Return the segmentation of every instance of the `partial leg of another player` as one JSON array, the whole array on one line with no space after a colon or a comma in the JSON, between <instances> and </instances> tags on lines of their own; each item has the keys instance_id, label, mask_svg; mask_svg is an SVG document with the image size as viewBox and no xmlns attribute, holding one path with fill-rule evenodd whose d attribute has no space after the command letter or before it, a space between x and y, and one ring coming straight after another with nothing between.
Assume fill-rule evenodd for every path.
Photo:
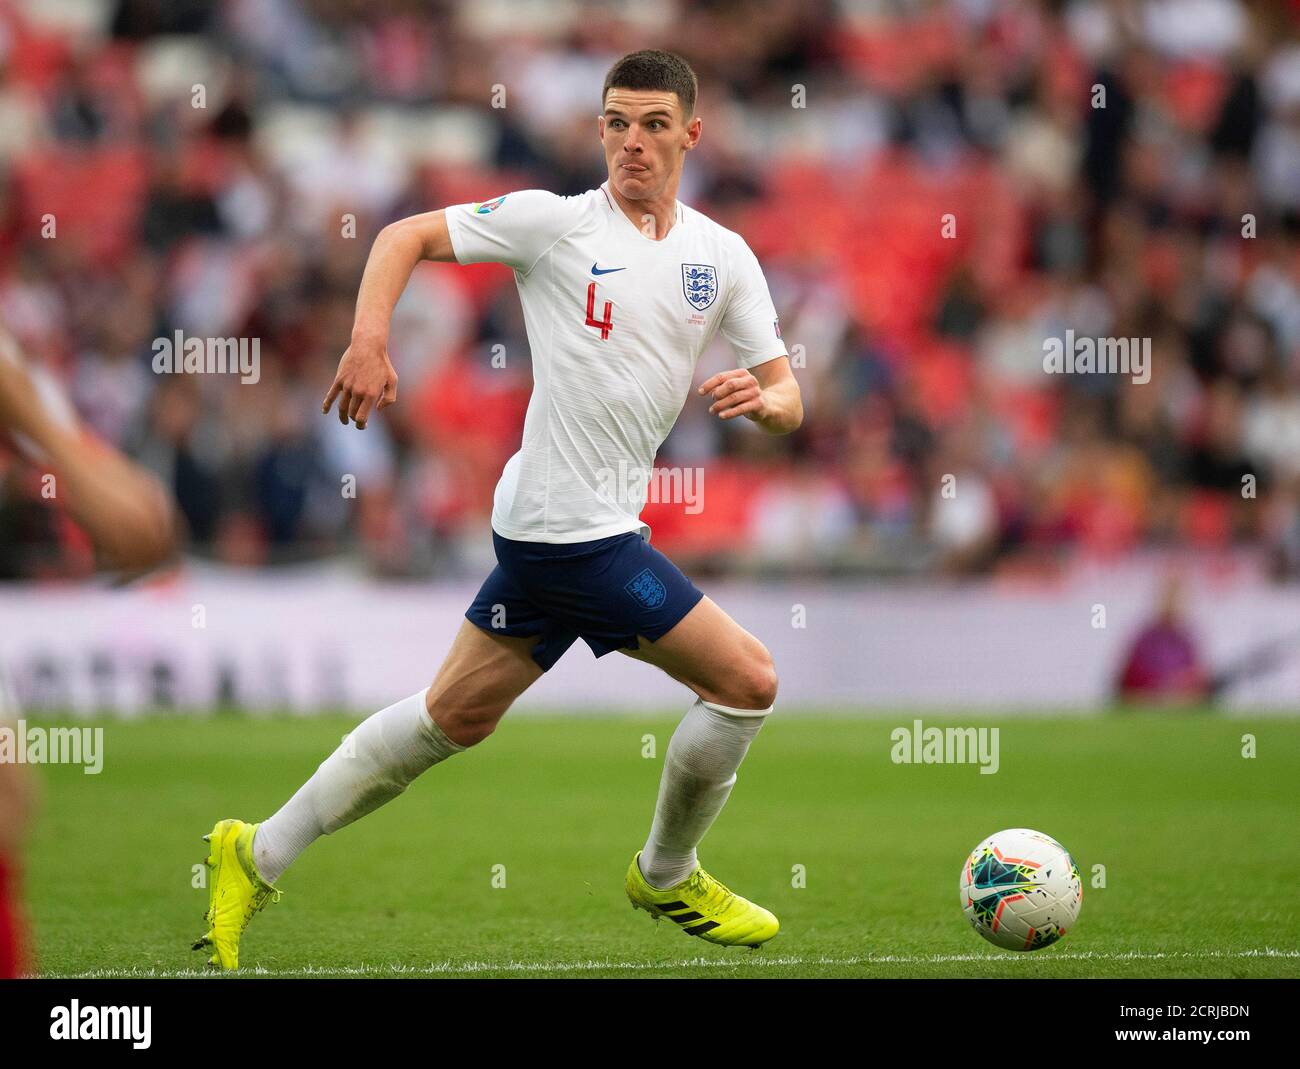
<instances>
[{"instance_id":1,"label":"partial leg of another player","mask_svg":"<svg viewBox=\"0 0 1300 1069\"><path fill-rule=\"evenodd\" d=\"M28 934L21 907L20 882L23 847L32 813L37 804L38 786L30 768L18 762L0 761L0 979L15 979L28 968ZM16 701L9 690L3 669L0 665L0 725L13 732L20 715Z\"/></svg>"},{"instance_id":2,"label":"partial leg of another player","mask_svg":"<svg viewBox=\"0 0 1300 1069\"><path fill-rule=\"evenodd\" d=\"M654 643L641 638L639 649L624 653L655 665L696 692L697 698L675 731L667 749L654 818L647 842L628 869L627 890L634 906L673 920L687 932L721 944L757 946L776 934L779 925L772 913L736 895L700 868L695 850L720 812L737 780L737 770L775 700L777 681L771 657L765 647L706 596L675 627Z\"/></svg>"},{"instance_id":3,"label":"partial leg of another player","mask_svg":"<svg viewBox=\"0 0 1300 1069\"><path fill-rule=\"evenodd\" d=\"M377 712L357 726L283 807L260 825L224 819L209 833L210 907L205 917L211 927L194 948L214 947L212 962L226 968L237 968L239 938L252 915L280 896L273 883L314 840L342 828L400 795L423 771L487 738L511 704L543 673L530 654L537 640L490 634L466 620L431 686Z\"/></svg>"}]
</instances>

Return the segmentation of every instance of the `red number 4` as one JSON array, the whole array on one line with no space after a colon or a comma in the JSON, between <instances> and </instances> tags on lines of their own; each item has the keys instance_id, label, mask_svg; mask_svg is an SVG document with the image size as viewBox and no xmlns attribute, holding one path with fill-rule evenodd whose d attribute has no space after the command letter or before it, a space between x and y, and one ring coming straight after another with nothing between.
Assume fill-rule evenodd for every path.
<instances>
[{"instance_id":1,"label":"red number 4","mask_svg":"<svg viewBox=\"0 0 1300 1069\"><path fill-rule=\"evenodd\" d=\"M601 329L601 340L607 339L612 331L612 304L607 299L604 303L603 320L598 320L594 318L596 282L590 282L587 292L586 316L585 325Z\"/></svg>"}]
</instances>

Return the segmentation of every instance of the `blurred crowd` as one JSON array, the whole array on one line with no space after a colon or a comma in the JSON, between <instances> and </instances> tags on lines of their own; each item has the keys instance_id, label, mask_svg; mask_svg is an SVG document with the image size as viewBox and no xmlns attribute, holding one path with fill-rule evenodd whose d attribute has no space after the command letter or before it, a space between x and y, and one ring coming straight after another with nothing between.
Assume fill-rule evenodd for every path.
<instances>
[{"instance_id":1,"label":"blurred crowd","mask_svg":"<svg viewBox=\"0 0 1300 1069\"><path fill-rule=\"evenodd\" d=\"M400 216L531 186L576 194L605 180L595 121L604 72L625 51L658 46L682 53L699 72L703 141L689 157L679 198L744 236L763 264L805 397L806 423L791 437L770 437L746 421L723 425L690 398L658 464L703 470L703 509L667 501L646 507L656 544L692 568L976 573L1127 554L1146 546L1253 547L1278 578L1300 577L1300 3L1193 0L688 2L684 0L444 3L409 0L0 0L0 318L64 385L87 425L158 473L176 492L194 553L256 567L350 554L381 575L480 575L488 562L492 486L519 439L531 382L526 335L509 269L422 264L396 311L389 348L401 379L399 401L361 433L320 415L321 400L349 338L357 285L374 234ZM88 548L0 462L0 577L62 575L89 567ZM154 340L187 336L259 339L261 376L156 374ZM1151 376L1044 372L1045 340L1075 337L1150 339ZM701 379L734 359L721 338L701 363Z\"/></svg>"}]
</instances>

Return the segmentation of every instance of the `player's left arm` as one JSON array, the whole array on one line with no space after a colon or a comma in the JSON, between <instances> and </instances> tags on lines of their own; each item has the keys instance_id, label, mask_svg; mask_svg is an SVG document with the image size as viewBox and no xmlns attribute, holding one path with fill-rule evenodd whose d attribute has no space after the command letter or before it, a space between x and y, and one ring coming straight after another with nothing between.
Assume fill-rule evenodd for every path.
<instances>
[{"instance_id":1,"label":"player's left arm","mask_svg":"<svg viewBox=\"0 0 1300 1069\"><path fill-rule=\"evenodd\" d=\"M712 396L710 412L725 420L743 415L773 434L786 434L799 427L804 416L801 397L781 335L776 311L763 273L754 253L738 235L732 235L731 292L719 326L735 351L738 367L713 376L701 385L698 392Z\"/></svg>"},{"instance_id":2,"label":"player's left arm","mask_svg":"<svg viewBox=\"0 0 1300 1069\"><path fill-rule=\"evenodd\" d=\"M711 395L713 402L708 411L725 420L742 415L759 424L769 434L787 434L798 428L803 418L801 394L787 356L780 356L750 368L737 368L717 373L700 386L698 393Z\"/></svg>"}]
</instances>

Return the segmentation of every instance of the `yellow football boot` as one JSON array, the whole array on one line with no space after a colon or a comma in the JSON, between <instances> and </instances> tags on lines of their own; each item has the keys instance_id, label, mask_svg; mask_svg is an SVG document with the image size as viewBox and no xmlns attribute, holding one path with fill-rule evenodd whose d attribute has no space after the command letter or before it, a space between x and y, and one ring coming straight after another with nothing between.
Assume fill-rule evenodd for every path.
<instances>
[{"instance_id":1,"label":"yellow football boot","mask_svg":"<svg viewBox=\"0 0 1300 1069\"><path fill-rule=\"evenodd\" d=\"M778 933L779 920L769 911L736 894L698 866L686 879L669 888L655 888L647 882L639 867L640 850L627 871L626 890L633 907L646 910L653 918L667 917L688 934L724 946L747 946L755 949Z\"/></svg>"},{"instance_id":2,"label":"yellow football boot","mask_svg":"<svg viewBox=\"0 0 1300 1069\"><path fill-rule=\"evenodd\" d=\"M202 837L210 846L205 863L208 869L209 908L204 917L210 928L191 948L197 950L213 947L215 951L208 963L224 969L237 969L240 938L252 917L270 902L278 902L283 892L261 879L253 860L252 844L258 825L234 819L218 821L211 833Z\"/></svg>"}]
</instances>

